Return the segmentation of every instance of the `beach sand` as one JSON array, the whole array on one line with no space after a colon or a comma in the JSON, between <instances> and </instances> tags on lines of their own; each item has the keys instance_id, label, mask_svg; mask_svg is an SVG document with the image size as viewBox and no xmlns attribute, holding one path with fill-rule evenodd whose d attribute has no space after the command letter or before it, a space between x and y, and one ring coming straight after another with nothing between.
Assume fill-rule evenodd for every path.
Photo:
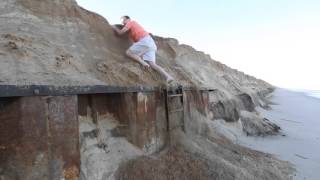
<instances>
[{"instance_id":1,"label":"beach sand","mask_svg":"<svg viewBox=\"0 0 320 180\"><path fill-rule=\"evenodd\" d=\"M320 162L320 99L308 96L304 93L295 92L282 89L277 89L269 99L274 103L271 110L267 110L259 109L260 113L267 118L279 125L282 129L282 135L278 136L264 137L242 137L240 141L241 144L257 150L273 154L280 159L288 161L294 164L297 170L293 179L319 180Z\"/></svg>"}]
</instances>

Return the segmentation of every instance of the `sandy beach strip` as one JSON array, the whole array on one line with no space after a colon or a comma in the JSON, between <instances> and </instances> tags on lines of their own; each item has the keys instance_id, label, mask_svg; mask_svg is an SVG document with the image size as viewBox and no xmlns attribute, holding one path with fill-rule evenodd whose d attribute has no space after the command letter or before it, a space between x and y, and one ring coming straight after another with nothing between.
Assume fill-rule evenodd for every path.
<instances>
[{"instance_id":1,"label":"sandy beach strip","mask_svg":"<svg viewBox=\"0 0 320 180\"><path fill-rule=\"evenodd\" d=\"M298 180L302 179L313 180L319 180L320 160L320 99L309 96L305 93L295 92L283 89L276 89L270 99L275 105L271 105L272 110L259 109L260 113L265 117L279 125L282 129L282 135L267 137L242 137L240 143L253 149L273 154L277 157L284 160L289 161L296 166L297 172L293 178Z\"/></svg>"}]
</instances>

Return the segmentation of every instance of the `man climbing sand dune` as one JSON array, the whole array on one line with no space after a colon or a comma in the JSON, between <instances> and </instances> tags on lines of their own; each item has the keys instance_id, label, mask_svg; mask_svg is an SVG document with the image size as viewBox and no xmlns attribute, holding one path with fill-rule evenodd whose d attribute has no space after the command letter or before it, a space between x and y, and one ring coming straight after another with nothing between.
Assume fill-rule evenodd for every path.
<instances>
[{"instance_id":1,"label":"man climbing sand dune","mask_svg":"<svg viewBox=\"0 0 320 180\"><path fill-rule=\"evenodd\" d=\"M118 35L122 35L128 32L130 38L133 42L133 43L130 48L126 51L126 55L132 59L136 61L142 65L146 68L150 67L155 70L166 78L167 83L171 83L173 81L173 77L168 74L163 68L156 64L156 55L157 47L154 41L148 32L136 22L132 20L131 20L129 16L122 16L121 19L124 26L121 30L116 25L112 26L115 31Z\"/></svg>"}]
</instances>

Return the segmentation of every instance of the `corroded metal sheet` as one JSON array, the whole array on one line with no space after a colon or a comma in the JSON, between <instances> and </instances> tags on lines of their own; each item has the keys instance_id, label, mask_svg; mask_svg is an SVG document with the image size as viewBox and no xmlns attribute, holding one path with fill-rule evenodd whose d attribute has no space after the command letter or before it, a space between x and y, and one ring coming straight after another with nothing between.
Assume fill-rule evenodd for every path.
<instances>
[{"instance_id":1,"label":"corroded metal sheet","mask_svg":"<svg viewBox=\"0 0 320 180\"><path fill-rule=\"evenodd\" d=\"M202 126L198 126L202 123L194 123L197 122L202 121L203 119L208 117L209 95L209 91L200 91L196 90L194 91L184 91L184 98L183 96L184 102L184 131L187 133L197 134L202 131L201 130Z\"/></svg>"},{"instance_id":2,"label":"corroded metal sheet","mask_svg":"<svg viewBox=\"0 0 320 180\"><path fill-rule=\"evenodd\" d=\"M132 86L128 87L124 86L113 86L105 85L83 86L58 86L38 85L0 85L0 97L13 97L36 96L60 96L67 95L90 94L97 94L116 93L139 92L151 92L156 91L160 88L155 87L143 86Z\"/></svg>"},{"instance_id":3,"label":"corroded metal sheet","mask_svg":"<svg viewBox=\"0 0 320 180\"><path fill-rule=\"evenodd\" d=\"M193 91L184 91L185 99L186 102L184 103L188 106L187 108L190 112L190 108L196 108L196 110L205 116L207 116L208 112L209 100L209 91L203 90L195 90Z\"/></svg>"},{"instance_id":4,"label":"corroded metal sheet","mask_svg":"<svg viewBox=\"0 0 320 180\"><path fill-rule=\"evenodd\" d=\"M137 93L137 119L136 123L138 134L135 134L139 137L137 143L145 152L150 152L155 151L156 145L156 140L157 136L156 131L156 108L155 97L154 93Z\"/></svg>"},{"instance_id":5,"label":"corroded metal sheet","mask_svg":"<svg viewBox=\"0 0 320 180\"><path fill-rule=\"evenodd\" d=\"M136 93L132 92L122 93L102 94L90 95L82 95L79 99L79 112L81 116L90 116L94 121L98 121L105 115L111 114L116 119L120 125L117 129L118 134L127 138L128 141L147 152L154 152L160 149L165 145L167 138L166 122L164 96L162 91L157 91L153 92L142 92Z\"/></svg>"},{"instance_id":6,"label":"corroded metal sheet","mask_svg":"<svg viewBox=\"0 0 320 180\"><path fill-rule=\"evenodd\" d=\"M47 121L47 128L48 142L51 144L48 144L48 151L50 155L49 162L50 179L54 179L57 177L61 176L67 179L78 179L80 163L79 142L79 130L77 105L77 96L62 97L61 96L57 97L51 97L46 99L48 108Z\"/></svg>"},{"instance_id":7,"label":"corroded metal sheet","mask_svg":"<svg viewBox=\"0 0 320 180\"><path fill-rule=\"evenodd\" d=\"M161 91L162 89L161 87L151 86L121 86L103 85L81 86L66 86L32 85L0 85L0 97L14 97L37 96L56 96L71 95L75 95L98 94L118 93L141 92L152 92ZM214 90L203 87L184 87L183 90L190 91L195 91L204 90L210 91ZM181 88L179 85L178 87L172 87L167 90L173 90Z\"/></svg>"},{"instance_id":8,"label":"corroded metal sheet","mask_svg":"<svg viewBox=\"0 0 320 180\"><path fill-rule=\"evenodd\" d=\"M78 138L77 103L77 96L71 96L69 97L25 97L11 100L13 101L7 104L0 109L0 120L1 124L0 129L0 154L0 179L24 179L28 180L39 179L78 179L79 173L80 159Z\"/></svg>"}]
</instances>

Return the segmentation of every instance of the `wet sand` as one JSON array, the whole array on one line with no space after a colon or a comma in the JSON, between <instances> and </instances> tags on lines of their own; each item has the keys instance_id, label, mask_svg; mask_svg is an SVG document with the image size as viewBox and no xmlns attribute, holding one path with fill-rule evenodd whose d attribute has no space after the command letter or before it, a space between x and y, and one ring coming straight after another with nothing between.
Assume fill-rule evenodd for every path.
<instances>
[{"instance_id":1,"label":"wet sand","mask_svg":"<svg viewBox=\"0 0 320 180\"><path fill-rule=\"evenodd\" d=\"M259 110L263 116L278 124L282 129L282 134L284 135L269 137L242 137L240 143L254 149L273 154L277 157L283 160L289 161L294 164L297 171L294 175L294 179L318 180L320 171L320 99L308 96L303 93L294 92L282 89L277 89L270 98L274 105L271 105L272 110L267 110L259 109Z\"/></svg>"}]
</instances>

